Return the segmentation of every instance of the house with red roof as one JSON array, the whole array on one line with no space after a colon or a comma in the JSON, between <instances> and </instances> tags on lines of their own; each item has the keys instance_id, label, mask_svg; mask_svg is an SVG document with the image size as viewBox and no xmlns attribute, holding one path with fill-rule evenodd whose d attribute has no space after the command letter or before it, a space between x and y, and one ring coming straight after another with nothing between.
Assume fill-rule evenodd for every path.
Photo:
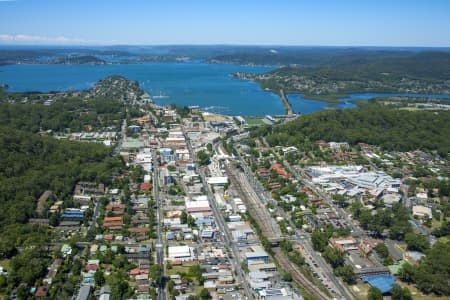
<instances>
[{"instance_id":1,"label":"house with red roof","mask_svg":"<svg viewBox=\"0 0 450 300\"><path fill-rule=\"evenodd\" d=\"M284 177L285 179L289 179L291 177L289 173L283 168L282 164L278 163L275 163L274 165L273 163L270 169L271 170L275 170L278 175Z\"/></svg>"},{"instance_id":2,"label":"house with red roof","mask_svg":"<svg viewBox=\"0 0 450 300\"><path fill-rule=\"evenodd\" d=\"M48 288L49 287L43 286L39 286L36 291L34 296L35 296L36 299L44 299L46 296L47 298Z\"/></svg>"},{"instance_id":3,"label":"house with red roof","mask_svg":"<svg viewBox=\"0 0 450 300\"><path fill-rule=\"evenodd\" d=\"M149 191L151 188L151 184L147 182L142 182L144 183L141 183L140 187L141 191Z\"/></svg>"},{"instance_id":4,"label":"house with red roof","mask_svg":"<svg viewBox=\"0 0 450 300\"><path fill-rule=\"evenodd\" d=\"M87 272L91 271L95 271L94 272L98 270L99 266L98 268L98 265L92 264L87 264L85 268Z\"/></svg>"}]
</instances>

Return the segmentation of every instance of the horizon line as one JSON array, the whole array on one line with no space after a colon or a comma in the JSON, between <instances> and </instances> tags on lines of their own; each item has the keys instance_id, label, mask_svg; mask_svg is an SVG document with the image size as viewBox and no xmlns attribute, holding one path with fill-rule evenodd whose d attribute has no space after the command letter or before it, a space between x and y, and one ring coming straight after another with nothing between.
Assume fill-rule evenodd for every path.
<instances>
[{"instance_id":1,"label":"horizon line","mask_svg":"<svg viewBox=\"0 0 450 300\"><path fill-rule=\"evenodd\" d=\"M159 47L182 46L197 46L201 47L212 46L224 46L228 47L232 46L255 47L302 47L345 48L351 47L356 48L436 48L440 49L445 48L450 48L450 45L440 46L406 45L405 46L397 45L341 45L297 44L263 44L265 43L257 44L233 43L184 43L166 43L144 44L126 44L128 43L120 44L97 44L93 43L85 44L81 43L75 44L43 44L39 43L33 44L23 43L16 43L10 44L4 43L0 43L0 47L6 46L7 47L23 46L28 47L99 47Z\"/></svg>"}]
</instances>

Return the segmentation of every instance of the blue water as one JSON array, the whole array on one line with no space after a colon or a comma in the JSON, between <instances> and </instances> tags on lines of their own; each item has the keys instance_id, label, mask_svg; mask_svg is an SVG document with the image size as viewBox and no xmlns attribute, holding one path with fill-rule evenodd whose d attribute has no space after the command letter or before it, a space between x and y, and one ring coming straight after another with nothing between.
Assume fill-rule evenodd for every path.
<instances>
[{"instance_id":1,"label":"blue water","mask_svg":"<svg viewBox=\"0 0 450 300\"><path fill-rule=\"evenodd\" d=\"M256 67L232 65L197 63L153 63L131 64L93 65L9 65L0 67L0 84L8 84L11 92L26 91L39 91L44 92L53 91L78 90L92 87L98 80L114 74L122 75L132 80L138 80L145 91L153 95L168 95L168 99L155 99L155 103L164 104L176 103L178 105L198 105L208 111L230 115L246 115L250 116L272 114L283 114L284 110L281 100L277 95L263 90L254 82L233 78L229 75L234 72L261 73L274 69L269 67Z\"/></svg>"},{"instance_id":2,"label":"blue water","mask_svg":"<svg viewBox=\"0 0 450 300\"><path fill-rule=\"evenodd\" d=\"M348 96L350 97L342 98L338 99L341 103L334 105L327 102L316 100L308 99L303 96L303 94L292 94L286 95L293 108L294 112L306 114L326 109L338 108L342 109L349 108L354 108L358 106L350 102L352 100L368 100L379 97L396 96L408 97L427 98L431 98L450 99L450 94L422 94L400 93L355 93Z\"/></svg>"},{"instance_id":3,"label":"blue water","mask_svg":"<svg viewBox=\"0 0 450 300\"><path fill-rule=\"evenodd\" d=\"M284 108L279 96L261 89L258 84L251 81L237 79L230 76L232 72L263 73L274 69L270 67L257 67L223 64L208 64L200 62L188 63L152 63L130 64L92 65L14 65L0 66L0 84L8 84L11 92L30 91L39 91L43 92L87 89L93 86L96 81L114 74L122 75L132 80L138 80L144 90L152 95L168 95L166 99L154 99L157 104L197 105L208 111L230 115L259 116L268 114L273 115L284 114ZM385 96L404 96L430 98L443 98L450 99L450 95L416 94L360 93L355 93L346 98L338 99L341 103L332 108L353 108L357 106L349 101L357 99L364 100ZM322 101L305 99L302 94L290 94L286 96L296 112L307 114L326 109L330 104Z\"/></svg>"},{"instance_id":4,"label":"blue water","mask_svg":"<svg viewBox=\"0 0 450 300\"><path fill-rule=\"evenodd\" d=\"M326 108L329 104L329 103L321 101L309 99L303 97L303 94L288 94L286 96L293 109L294 112L299 113L306 114L326 109Z\"/></svg>"}]
</instances>

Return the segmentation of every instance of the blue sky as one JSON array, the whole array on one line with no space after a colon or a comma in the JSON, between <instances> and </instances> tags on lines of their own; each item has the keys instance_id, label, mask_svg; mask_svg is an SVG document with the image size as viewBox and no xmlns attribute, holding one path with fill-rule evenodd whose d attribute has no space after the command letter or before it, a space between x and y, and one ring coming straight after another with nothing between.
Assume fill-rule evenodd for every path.
<instances>
[{"instance_id":1,"label":"blue sky","mask_svg":"<svg viewBox=\"0 0 450 300\"><path fill-rule=\"evenodd\" d=\"M94 45L115 44L138 44L145 45L168 44L240 44L374 46L417 46L446 47L450 46L450 0L331 0L325 1L285 0L87 0L0 0L0 44L90 44Z\"/></svg>"}]
</instances>

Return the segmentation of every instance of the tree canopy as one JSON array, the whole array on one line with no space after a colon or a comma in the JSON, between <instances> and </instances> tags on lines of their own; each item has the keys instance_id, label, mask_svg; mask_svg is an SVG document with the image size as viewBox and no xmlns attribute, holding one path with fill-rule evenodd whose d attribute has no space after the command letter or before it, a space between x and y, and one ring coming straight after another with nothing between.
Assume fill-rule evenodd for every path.
<instances>
[{"instance_id":1,"label":"tree canopy","mask_svg":"<svg viewBox=\"0 0 450 300\"><path fill-rule=\"evenodd\" d=\"M261 127L253 132L251 136L265 136L268 143L272 146L278 145L287 146L301 146L307 141L315 141L320 140L342 142L347 142L351 144L366 143L379 146L387 150L407 151L419 149L426 150L436 150L445 157L450 150L450 126L450 112L444 112L436 113L420 111L415 112L400 110L396 110L377 105L369 105L361 108L338 110L328 110L302 116L284 125L273 127Z\"/></svg>"},{"instance_id":2,"label":"tree canopy","mask_svg":"<svg viewBox=\"0 0 450 300\"><path fill-rule=\"evenodd\" d=\"M448 279L450 275L450 243L445 243L437 241L430 250L426 251L426 256L422 258L418 266L408 265L410 264L404 264L400 270L399 276L404 281L412 283L415 283L418 289L427 294L432 293L448 296L450 295L450 287L448 284Z\"/></svg>"},{"instance_id":3,"label":"tree canopy","mask_svg":"<svg viewBox=\"0 0 450 300\"><path fill-rule=\"evenodd\" d=\"M67 141L59 141L52 138L0 126L0 204L2 208L0 212L0 231L6 224L25 223L29 218L34 216L34 211L36 200L44 191L49 190L62 199L68 199L76 182L80 180L108 183L111 177L111 173L118 169L123 164L119 158L110 157L111 150L102 145Z\"/></svg>"},{"instance_id":4,"label":"tree canopy","mask_svg":"<svg viewBox=\"0 0 450 300\"><path fill-rule=\"evenodd\" d=\"M0 125L9 126L13 128L20 129L32 132L39 132L39 130L52 130L56 132L61 132L67 129L74 131L84 131L90 128L105 128L109 126L114 126L120 129L120 122L126 115L125 104L115 100L101 98L97 98L85 101L80 97L70 97L59 99L51 105L47 106L41 103L0 103Z\"/></svg>"}]
</instances>

